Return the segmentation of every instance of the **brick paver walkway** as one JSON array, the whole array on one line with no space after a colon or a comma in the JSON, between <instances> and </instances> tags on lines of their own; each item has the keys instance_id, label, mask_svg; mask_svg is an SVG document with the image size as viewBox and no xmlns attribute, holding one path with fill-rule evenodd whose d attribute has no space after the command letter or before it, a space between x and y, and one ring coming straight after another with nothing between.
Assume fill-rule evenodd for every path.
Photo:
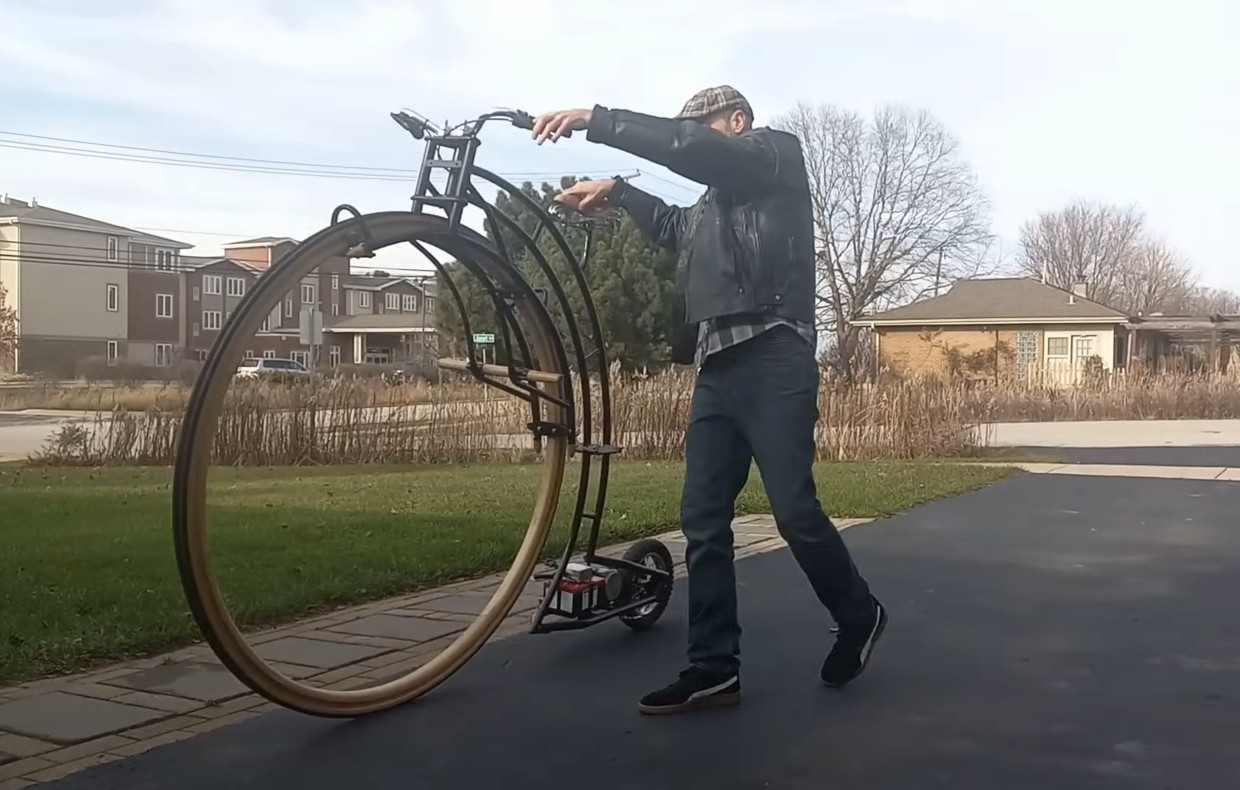
<instances>
[{"instance_id":1,"label":"brick paver walkway","mask_svg":"<svg viewBox=\"0 0 1240 790\"><path fill-rule=\"evenodd\" d=\"M0 689L0 790L15 790L59 778L94 765L120 759L254 717L276 708L249 691L218 663L207 645L199 645L163 656L131 662L99 671ZM402 675L433 657L476 617L501 579L499 575L340 611L251 636L257 651L289 676L317 686L345 688L375 684ZM769 515L737 518L735 528L737 558L783 547ZM532 584L492 640L525 632L540 590ZM670 546L683 575L683 539L678 531L658 536ZM842 530L867 519L840 519L836 523ZM628 544L608 548L609 555L623 553Z\"/></svg>"}]
</instances>

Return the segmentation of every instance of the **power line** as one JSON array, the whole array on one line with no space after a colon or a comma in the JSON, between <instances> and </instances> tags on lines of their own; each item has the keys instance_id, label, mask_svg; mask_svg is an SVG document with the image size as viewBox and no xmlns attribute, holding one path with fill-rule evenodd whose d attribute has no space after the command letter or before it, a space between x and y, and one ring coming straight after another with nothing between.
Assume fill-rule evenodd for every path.
<instances>
[{"instance_id":1,"label":"power line","mask_svg":"<svg viewBox=\"0 0 1240 790\"><path fill-rule=\"evenodd\" d=\"M175 275L189 273L204 267L202 265L192 266L180 263L173 269L161 269L154 265L137 263L111 262L81 257L57 255L46 255L26 253L11 254L0 249L0 260L20 263L126 271L135 271ZM432 268L421 269L389 264L371 264L365 267L369 270L378 270L412 276L433 275L436 271ZM217 261L227 260L222 255ZM240 264L244 262L228 259ZM351 267L357 264L351 262Z\"/></svg>"},{"instance_id":2,"label":"power line","mask_svg":"<svg viewBox=\"0 0 1240 790\"><path fill-rule=\"evenodd\" d=\"M407 181L406 176L417 176L419 169L303 162L223 155L119 144L0 130L0 136L68 143L68 146L16 141L0 141L0 147L69 156L234 172L385 181ZM564 173L553 171L530 171L499 174L506 179L563 177ZM637 169L637 173L687 192L696 192L693 188L656 174ZM612 173L614 169L580 172L584 176L603 177ZM138 152L134 154L94 151L80 146ZM150 154L164 154L188 159L175 159ZM214 160L209 162L193 161L195 159Z\"/></svg>"}]
</instances>

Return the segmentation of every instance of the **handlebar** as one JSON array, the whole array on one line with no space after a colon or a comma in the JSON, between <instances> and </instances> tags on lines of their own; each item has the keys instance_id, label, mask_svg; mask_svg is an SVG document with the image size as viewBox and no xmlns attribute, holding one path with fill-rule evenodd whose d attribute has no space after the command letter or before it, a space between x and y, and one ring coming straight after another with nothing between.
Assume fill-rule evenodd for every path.
<instances>
[{"instance_id":1,"label":"handlebar","mask_svg":"<svg viewBox=\"0 0 1240 790\"><path fill-rule=\"evenodd\" d=\"M534 126L534 118L530 113L520 110L497 110L480 115L477 119L459 124L448 131L448 134L461 129L468 135L476 135L485 123L492 120L506 120L518 128L532 131ZM427 134L440 135L444 133L426 118L410 110L389 113L393 119L416 139L422 140ZM562 133L561 138L568 138L572 136L572 131Z\"/></svg>"}]
</instances>

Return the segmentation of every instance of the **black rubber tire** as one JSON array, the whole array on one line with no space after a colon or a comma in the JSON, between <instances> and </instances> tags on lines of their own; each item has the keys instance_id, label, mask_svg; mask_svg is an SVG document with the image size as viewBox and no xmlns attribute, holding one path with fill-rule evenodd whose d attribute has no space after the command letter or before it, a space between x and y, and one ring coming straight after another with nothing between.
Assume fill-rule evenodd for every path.
<instances>
[{"instance_id":1,"label":"black rubber tire","mask_svg":"<svg viewBox=\"0 0 1240 790\"><path fill-rule=\"evenodd\" d=\"M634 631L644 631L650 629L661 617L668 605L674 588L674 582L671 577L659 585L653 607L647 611L640 610L617 617L620 621ZM669 573L674 572L674 561L670 551L666 545L657 539L647 538L634 543L623 555L624 560L644 565L648 559L654 558L656 567Z\"/></svg>"}]
</instances>

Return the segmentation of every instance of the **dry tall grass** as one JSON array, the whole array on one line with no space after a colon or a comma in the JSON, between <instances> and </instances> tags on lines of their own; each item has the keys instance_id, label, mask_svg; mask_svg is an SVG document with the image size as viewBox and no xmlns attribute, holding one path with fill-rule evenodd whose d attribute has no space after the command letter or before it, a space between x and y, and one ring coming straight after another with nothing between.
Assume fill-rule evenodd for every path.
<instances>
[{"instance_id":1,"label":"dry tall grass","mask_svg":"<svg viewBox=\"0 0 1240 790\"><path fill-rule=\"evenodd\" d=\"M389 387L362 380L338 380L321 384L233 385L218 424L213 452L215 464L266 465L456 462L526 459L533 451L527 405L497 393L481 400L478 384ZM819 400L818 444L821 457L834 460L942 458L977 454L977 429L993 422L1038 420L1240 418L1240 387L1231 376L1120 376L1072 390L1002 384L965 385L932 381L892 380L848 388L824 383ZM93 422L64 429L35 461L49 464L162 465L172 462L184 398L154 395L151 409L98 409ZM646 378L616 377L613 389L614 440L624 447L624 457L639 459L680 458L693 383L692 373L670 372Z\"/></svg>"}]
</instances>

